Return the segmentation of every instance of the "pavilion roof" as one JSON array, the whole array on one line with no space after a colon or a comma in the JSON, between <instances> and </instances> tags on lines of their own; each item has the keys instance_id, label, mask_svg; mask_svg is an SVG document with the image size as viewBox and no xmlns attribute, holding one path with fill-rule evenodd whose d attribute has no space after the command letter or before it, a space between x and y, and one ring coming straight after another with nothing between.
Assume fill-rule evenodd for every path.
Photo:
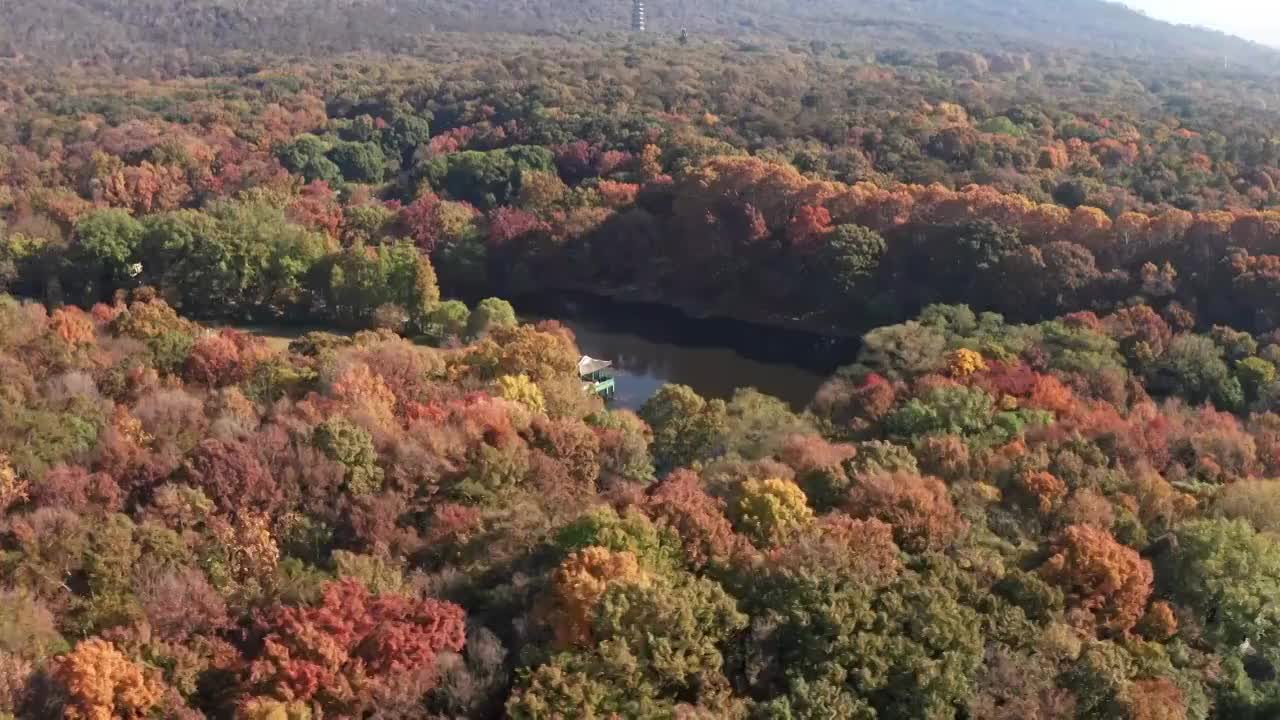
<instances>
[{"instance_id":1,"label":"pavilion roof","mask_svg":"<svg viewBox=\"0 0 1280 720\"><path fill-rule=\"evenodd\" d=\"M591 374L610 367L614 364L610 361L592 358L584 354L578 363L578 369L579 375L584 377Z\"/></svg>"}]
</instances>

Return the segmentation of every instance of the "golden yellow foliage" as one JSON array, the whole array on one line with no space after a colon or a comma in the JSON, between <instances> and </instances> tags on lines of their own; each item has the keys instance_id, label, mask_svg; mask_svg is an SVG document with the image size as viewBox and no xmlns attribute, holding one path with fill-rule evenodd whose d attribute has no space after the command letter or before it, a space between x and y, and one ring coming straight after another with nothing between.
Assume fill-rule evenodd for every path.
<instances>
[{"instance_id":1,"label":"golden yellow foliage","mask_svg":"<svg viewBox=\"0 0 1280 720\"><path fill-rule=\"evenodd\" d=\"M646 583L647 578L635 555L628 551L614 552L602 547L589 547L569 555L556 571L552 579L553 608L550 617L557 647L589 646L593 640L592 627L597 606L609 587L618 583Z\"/></svg>"},{"instance_id":2,"label":"golden yellow foliage","mask_svg":"<svg viewBox=\"0 0 1280 720\"><path fill-rule=\"evenodd\" d=\"M299 702L285 702L269 698L257 697L249 700L237 708L236 720L311 720L312 712L306 704Z\"/></svg>"},{"instance_id":3,"label":"golden yellow foliage","mask_svg":"<svg viewBox=\"0 0 1280 720\"><path fill-rule=\"evenodd\" d=\"M536 413L545 413L545 398L540 388L524 374L518 375L504 375L497 379L499 394L502 398L519 404Z\"/></svg>"},{"instance_id":4,"label":"golden yellow foliage","mask_svg":"<svg viewBox=\"0 0 1280 720\"><path fill-rule=\"evenodd\" d=\"M521 187L517 204L522 208L537 213L549 212L562 202L569 189L556 173L535 171L522 174Z\"/></svg>"},{"instance_id":5,"label":"golden yellow foliage","mask_svg":"<svg viewBox=\"0 0 1280 720\"><path fill-rule=\"evenodd\" d=\"M67 690L68 702L64 709L64 717L70 720L111 720L119 718L139 718L147 716L160 701L163 691L159 682L146 676L141 667L128 659L109 642L95 638L79 643L74 650L56 661L53 670L54 678Z\"/></svg>"},{"instance_id":6,"label":"golden yellow foliage","mask_svg":"<svg viewBox=\"0 0 1280 720\"><path fill-rule=\"evenodd\" d=\"M802 489L793 482L777 478L762 480L749 480L743 484L743 493L737 505L738 524L741 530L759 542L774 545L786 542L796 531L812 522L814 514L807 501L807 497Z\"/></svg>"},{"instance_id":7,"label":"golden yellow foliage","mask_svg":"<svg viewBox=\"0 0 1280 720\"><path fill-rule=\"evenodd\" d=\"M16 503L26 500L28 496L29 485L25 479L19 478L16 472L12 467L6 454L0 452L0 512L3 512Z\"/></svg>"},{"instance_id":8,"label":"golden yellow foliage","mask_svg":"<svg viewBox=\"0 0 1280 720\"><path fill-rule=\"evenodd\" d=\"M965 378L977 372L986 370L987 366L982 355L976 351L964 348L952 351L946 355L946 365L951 376L957 378Z\"/></svg>"}]
</instances>

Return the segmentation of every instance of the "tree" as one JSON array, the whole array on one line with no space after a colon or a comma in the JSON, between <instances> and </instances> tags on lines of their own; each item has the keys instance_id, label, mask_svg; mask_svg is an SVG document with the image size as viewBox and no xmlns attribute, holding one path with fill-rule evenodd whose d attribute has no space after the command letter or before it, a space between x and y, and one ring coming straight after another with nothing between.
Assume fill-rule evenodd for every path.
<instances>
[{"instance_id":1,"label":"tree","mask_svg":"<svg viewBox=\"0 0 1280 720\"><path fill-rule=\"evenodd\" d=\"M813 511L808 505L804 492L794 483L776 478L770 478L762 481L748 480L742 487L740 497L736 505L736 520L742 531L761 545L770 546L783 544L803 527L813 521Z\"/></svg>"},{"instance_id":2,"label":"tree","mask_svg":"<svg viewBox=\"0 0 1280 720\"><path fill-rule=\"evenodd\" d=\"M467 331L470 320L470 311L465 304L457 300L449 300L440 303L428 314L426 334L436 339L462 338Z\"/></svg>"},{"instance_id":3,"label":"tree","mask_svg":"<svg viewBox=\"0 0 1280 720\"><path fill-rule=\"evenodd\" d=\"M973 696L975 675L984 660L980 615L957 599L956 594L934 575L908 572L889 581L841 571L848 569L839 563L794 567L766 562L741 581L750 587L744 609L757 619L741 650L743 660L760 669L753 677L752 694L759 698L766 717L791 717L812 711L822 716L907 719L956 717L956 708Z\"/></svg>"},{"instance_id":4,"label":"tree","mask_svg":"<svg viewBox=\"0 0 1280 720\"><path fill-rule=\"evenodd\" d=\"M1221 409L1234 409L1240 407L1243 401L1243 391L1238 380L1231 376L1230 371L1223 358L1223 350L1209 338L1196 335L1181 335L1174 338L1164 356L1154 364L1148 374L1148 383L1153 390L1179 395L1196 404L1211 400Z\"/></svg>"},{"instance_id":5,"label":"tree","mask_svg":"<svg viewBox=\"0 0 1280 720\"><path fill-rule=\"evenodd\" d=\"M132 277L131 265L138 255L144 232L144 226L126 211L117 209L98 211L86 216L76 224L75 232L76 242L74 254L68 258L64 286L69 290L84 292L83 300L90 301L100 299L116 286Z\"/></svg>"},{"instance_id":6,"label":"tree","mask_svg":"<svg viewBox=\"0 0 1280 720\"><path fill-rule=\"evenodd\" d=\"M427 258L409 243L400 242L375 248L352 247L335 257L329 275L328 291L332 313L339 322L357 327L370 325L375 309L392 303L403 309L409 326L418 332L430 325L430 316L439 300L439 289L434 269Z\"/></svg>"},{"instance_id":7,"label":"tree","mask_svg":"<svg viewBox=\"0 0 1280 720\"><path fill-rule=\"evenodd\" d=\"M518 323L515 311L510 303L499 298L485 298L479 302L471 313L467 322L467 334L472 337L481 337L493 329L511 327Z\"/></svg>"},{"instance_id":8,"label":"tree","mask_svg":"<svg viewBox=\"0 0 1280 720\"><path fill-rule=\"evenodd\" d=\"M492 379L505 374L525 374L542 388L550 406L551 399L549 391L557 380L573 380L577 399L582 397L581 385L577 378L576 369L580 356L571 336L563 332L541 330L529 325L513 325L494 328L488 336L471 347L465 361L483 378Z\"/></svg>"},{"instance_id":9,"label":"tree","mask_svg":"<svg viewBox=\"0 0 1280 720\"><path fill-rule=\"evenodd\" d=\"M688 466L719 453L716 441L722 436L726 421L726 406L722 400L706 401L692 389L683 385L665 385L643 405L639 412L640 417L652 428L654 435L652 450L656 466L662 471Z\"/></svg>"},{"instance_id":10,"label":"tree","mask_svg":"<svg viewBox=\"0 0 1280 720\"><path fill-rule=\"evenodd\" d=\"M692 702L712 713L725 704L722 648L733 635L745 627L748 618L737 610L735 601L716 582L679 573L671 577L650 577L644 582L614 582L605 589L594 611L593 645L561 654L526 675L508 702L507 710L514 717L542 717L551 712L589 716L593 713L626 713L630 718L669 714L677 701Z\"/></svg>"},{"instance_id":11,"label":"tree","mask_svg":"<svg viewBox=\"0 0 1280 720\"><path fill-rule=\"evenodd\" d=\"M726 453L735 453L745 458L754 459L770 455L786 436L807 432L809 428L783 401L759 392L752 388L739 388L726 406L724 431L719 441Z\"/></svg>"},{"instance_id":12,"label":"tree","mask_svg":"<svg viewBox=\"0 0 1280 720\"><path fill-rule=\"evenodd\" d=\"M332 185L339 183L344 178L340 167L326 156L330 148L322 139L310 134L302 134L289 143L278 148L276 154L282 165L291 172L302 175L308 183L318 181L326 182Z\"/></svg>"},{"instance_id":13,"label":"tree","mask_svg":"<svg viewBox=\"0 0 1280 720\"><path fill-rule=\"evenodd\" d=\"M9 508L27 499L30 488L29 482L19 477L11 465L7 454L0 453L0 514L7 512Z\"/></svg>"},{"instance_id":14,"label":"tree","mask_svg":"<svg viewBox=\"0 0 1280 720\"><path fill-rule=\"evenodd\" d=\"M1188 716L1185 692L1169 678L1154 678L1133 682L1126 691L1125 704L1130 713L1129 717L1135 720L1185 720Z\"/></svg>"},{"instance_id":15,"label":"tree","mask_svg":"<svg viewBox=\"0 0 1280 720\"><path fill-rule=\"evenodd\" d=\"M620 480L627 483L649 484L654 478L654 468L649 448L652 438L652 431L635 413L625 410L613 410L594 414L587 419L600 438L602 470L601 485L606 488L611 480Z\"/></svg>"},{"instance_id":16,"label":"tree","mask_svg":"<svg viewBox=\"0 0 1280 720\"><path fill-rule=\"evenodd\" d=\"M462 200L485 210L505 205L519 193L524 175L531 172L548 172L554 169L553 155L544 148L519 145L487 152L467 151L434 157L420 170L435 189L447 191L454 199Z\"/></svg>"},{"instance_id":17,"label":"tree","mask_svg":"<svg viewBox=\"0 0 1280 720\"><path fill-rule=\"evenodd\" d=\"M845 504L846 511L854 518L874 518L889 524L893 529L895 541L906 550L914 552L943 549L955 541L967 526L953 505L944 484L936 478L928 478L904 471L889 472L880 470L857 476Z\"/></svg>"},{"instance_id":18,"label":"tree","mask_svg":"<svg viewBox=\"0 0 1280 720\"><path fill-rule=\"evenodd\" d=\"M190 381L200 383L212 388L224 387L242 382L250 375L257 361L263 358L266 349L256 344L250 336L232 331L224 331L219 333L203 335L195 341L185 365L184 376Z\"/></svg>"},{"instance_id":19,"label":"tree","mask_svg":"<svg viewBox=\"0 0 1280 720\"><path fill-rule=\"evenodd\" d=\"M725 684L721 649L732 636L746 627L748 618L738 610L736 601L715 581L681 573L674 578L645 584L626 583L613 586L602 598L595 624L595 634L599 642L623 645L653 679L655 685L677 696L711 695Z\"/></svg>"},{"instance_id":20,"label":"tree","mask_svg":"<svg viewBox=\"0 0 1280 720\"><path fill-rule=\"evenodd\" d=\"M1069 604L1089 613L1095 618L1098 628L1104 632L1120 634L1128 633L1143 616L1152 589L1153 575L1151 563L1140 557L1136 551L1120 544L1105 530L1087 526L1075 525L1067 528L1055 546L1056 552L1039 570L1049 581L1061 585L1067 593Z\"/></svg>"},{"instance_id":21,"label":"tree","mask_svg":"<svg viewBox=\"0 0 1280 720\"><path fill-rule=\"evenodd\" d=\"M418 148L430 140L430 122L428 118L406 113L396 113L395 117L381 132L381 145L387 156L398 159L407 167Z\"/></svg>"},{"instance_id":22,"label":"tree","mask_svg":"<svg viewBox=\"0 0 1280 720\"><path fill-rule=\"evenodd\" d=\"M437 659L442 652L460 652L465 642L465 613L458 605L433 599L420 600L389 592L374 596L358 581L344 580L328 584L319 603L312 607L279 605L261 614L256 622L263 635L262 645L249 666L247 681L262 694L287 702L312 700L333 713L348 713L375 708L380 693L391 690L404 680L416 678L415 690L423 694L434 685Z\"/></svg>"},{"instance_id":23,"label":"tree","mask_svg":"<svg viewBox=\"0 0 1280 720\"><path fill-rule=\"evenodd\" d=\"M984 371L988 369L984 359L980 353L965 348L961 348L948 353L946 357L946 365L949 376L962 379L980 371Z\"/></svg>"},{"instance_id":24,"label":"tree","mask_svg":"<svg viewBox=\"0 0 1280 720\"><path fill-rule=\"evenodd\" d=\"M533 412L540 414L545 412L545 399L540 389L526 375L505 375L498 378L498 395L506 399L521 404Z\"/></svg>"},{"instance_id":25,"label":"tree","mask_svg":"<svg viewBox=\"0 0 1280 720\"><path fill-rule=\"evenodd\" d=\"M160 702L164 686L142 667L128 659L112 643L96 638L79 642L74 650L56 661L52 673L54 680L66 691L67 699L61 715L72 720L106 720L110 718L147 718Z\"/></svg>"},{"instance_id":26,"label":"tree","mask_svg":"<svg viewBox=\"0 0 1280 720\"><path fill-rule=\"evenodd\" d=\"M912 321L898 325L878 328L865 335L856 366L858 370L876 373L891 380L915 376L937 369L947 342L945 335L937 329Z\"/></svg>"},{"instance_id":27,"label":"tree","mask_svg":"<svg viewBox=\"0 0 1280 720\"><path fill-rule=\"evenodd\" d=\"M343 178L349 181L359 183L382 183L386 168L387 160L380 145L370 142L339 142L328 153L328 157L339 170Z\"/></svg>"},{"instance_id":28,"label":"tree","mask_svg":"<svg viewBox=\"0 0 1280 720\"><path fill-rule=\"evenodd\" d=\"M551 607L548 613L548 620L554 633L556 646L562 649L588 646L595 641L594 630L597 608L610 586L617 583L644 584L649 582L648 576L640 567L634 554L628 551L614 552L602 547L589 547L577 552L571 553L554 572L551 585Z\"/></svg>"},{"instance_id":29,"label":"tree","mask_svg":"<svg viewBox=\"0 0 1280 720\"><path fill-rule=\"evenodd\" d=\"M97 329L92 318L77 307L56 309L50 317L50 330L60 339L68 345L74 348L78 348L93 345L96 340Z\"/></svg>"},{"instance_id":30,"label":"tree","mask_svg":"<svg viewBox=\"0 0 1280 720\"><path fill-rule=\"evenodd\" d=\"M194 215L172 216L169 222L154 225L148 235L147 245L167 263L164 269L165 288L187 312L199 315L214 314L209 308L208 297L220 298L219 310L226 314L257 308L269 308L279 313L298 311L308 298L308 276L327 251L328 237L289 222L283 209L261 201L239 203L222 201L214 204L207 210L212 220L200 220Z\"/></svg>"},{"instance_id":31,"label":"tree","mask_svg":"<svg viewBox=\"0 0 1280 720\"><path fill-rule=\"evenodd\" d=\"M594 490L600 473L599 453L600 449L600 438L583 422L574 418L552 419L537 418L532 427L535 438L534 445L562 464L576 487L586 490Z\"/></svg>"},{"instance_id":32,"label":"tree","mask_svg":"<svg viewBox=\"0 0 1280 720\"><path fill-rule=\"evenodd\" d=\"M372 441L372 436L365 430L342 417L338 416L314 427L313 443L330 458L342 464L346 469L346 488L352 495L359 496L374 493L381 489L384 476L383 470L377 463L378 457Z\"/></svg>"},{"instance_id":33,"label":"tree","mask_svg":"<svg viewBox=\"0 0 1280 720\"><path fill-rule=\"evenodd\" d=\"M1235 647L1247 641L1264 652L1272 664L1280 660L1274 651L1276 638L1280 637L1280 618L1270 600L1280 591L1280 548L1270 536L1256 532L1243 520L1206 520L1189 521L1175 531L1176 547L1156 558L1160 590L1180 605L1189 608L1204 625L1206 635L1219 647Z\"/></svg>"},{"instance_id":34,"label":"tree","mask_svg":"<svg viewBox=\"0 0 1280 720\"><path fill-rule=\"evenodd\" d=\"M183 470L188 482L194 487L198 487L224 512L231 513L241 508L252 508L270 513L279 508L284 498L274 479L249 446L241 442L210 439L202 441L183 464Z\"/></svg>"},{"instance_id":35,"label":"tree","mask_svg":"<svg viewBox=\"0 0 1280 720\"><path fill-rule=\"evenodd\" d=\"M1278 375L1276 366L1268 360L1258 357L1249 357L1242 360L1236 365L1235 376L1239 383L1247 400L1255 403L1262 395L1263 390L1276 381Z\"/></svg>"},{"instance_id":36,"label":"tree","mask_svg":"<svg viewBox=\"0 0 1280 720\"><path fill-rule=\"evenodd\" d=\"M913 438L940 433L967 437L980 435L991 427L995 414L994 399L980 388L958 385L943 385L929 389L919 397L913 398L889 415L885 421L886 428L897 438Z\"/></svg>"},{"instance_id":37,"label":"tree","mask_svg":"<svg viewBox=\"0 0 1280 720\"><path fill-rule=\"evenodd\" d=\"M677 470L650 488L644 502L644 511L657 522L673 530L679 537L689 561L696 567L701 567L714 560L724 560L741 546L741 539L735 533L725 514L725 502L705 492L699 477L690 470Z\"/></svg>"}]
</instances>

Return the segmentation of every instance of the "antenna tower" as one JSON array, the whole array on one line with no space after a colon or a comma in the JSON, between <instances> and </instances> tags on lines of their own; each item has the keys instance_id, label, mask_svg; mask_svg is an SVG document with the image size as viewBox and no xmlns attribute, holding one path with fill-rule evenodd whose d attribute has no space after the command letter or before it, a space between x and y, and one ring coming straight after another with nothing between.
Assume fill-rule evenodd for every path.
<instances>
[{"instance_id":1,"label":"antenna tower","mask_svg":"<svg viewBox=\"0 0 1280 720\"><path fill-rule=\"evenodd\" d=\"M646 28L646 21L644 0L634 0L633 4L632 21L632 30L635 32L645 32Z\"/></svg>"}]
</instances>

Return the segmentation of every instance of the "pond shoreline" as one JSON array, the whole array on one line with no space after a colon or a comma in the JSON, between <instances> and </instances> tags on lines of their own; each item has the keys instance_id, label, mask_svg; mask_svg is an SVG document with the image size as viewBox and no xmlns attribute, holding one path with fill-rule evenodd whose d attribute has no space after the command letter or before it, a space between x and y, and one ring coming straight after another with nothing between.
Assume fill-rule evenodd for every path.
<instances>
[{"instance_id":1,"label":"pond shoreline","mask_svg":"<svg viewBox=\"0 0 1280 720\"><path fill-rule=\"evenodd\" d=\"M716 315L692 314L680 306L575 290L528 293L515 296L511 301L519 314L534 319L566 319L615 325L621 330L656 341L669 342L695 347L727 347L747 358L764 362L788 365L828 375L843 366L852 363L861 345L861 338L820 333Z\"/></svg>"},{"instance_id":2,"label":"pond shoreline","mask_svg":"<svg viewBox=\"0 0 1280 720\"><path fill-rule=\"evenodd\" d=\"M545 291L514 296L512 303L522 321L556 320L575 332L581 353L612 362L618 390L612 406L636 410L665 383L686 384L707 398L729 399L738 387L751 387L784 400L799 412L807 407L818 388L836 369L854 361L861 341L721 317L695 316L668 304L624 300L582 291ZM350 335L352 329L307 322L255 322L226 320L209 322L209 327L231 327L267 338L274 346L284 348L289 341L313 330Z\"/></svg>"},{"instance_id":3,"label":"pond shoreline","mask_svg":"<svg viewBox=\"0 0 1280 720\"><path fill-rule=\"evenodd\" d=\"M613 362L618 391L614 406L636 409L664 383L686 384L705 397L729 399L737 388L751 387L784 400L798 412L808 406L818 388L838 367L853 362L860 342L717 317L693 317L669 305L624 301L582 292L558 291L515 296L512 303L523 321L557 320L575 332L582 353Z\"/></svg>"}]
</instances>

